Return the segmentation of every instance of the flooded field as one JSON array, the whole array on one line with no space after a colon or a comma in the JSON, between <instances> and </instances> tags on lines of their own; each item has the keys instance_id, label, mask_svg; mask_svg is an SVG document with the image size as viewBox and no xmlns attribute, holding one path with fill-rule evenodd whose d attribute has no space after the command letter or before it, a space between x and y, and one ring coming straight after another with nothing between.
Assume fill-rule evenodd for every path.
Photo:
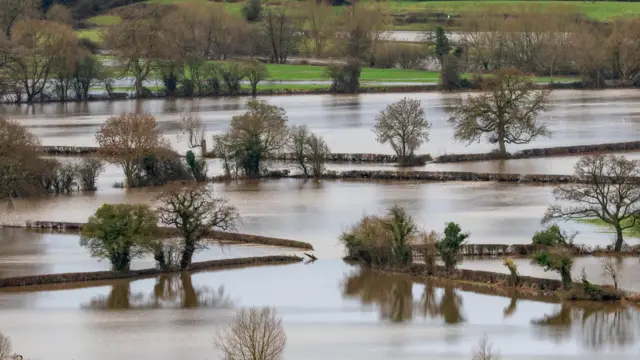
<instances>
[{"instance_id":1,"label":"flooded field","mask_svg":"<svg viewBox=\"0 0 640 360\"><path fill-rule=\"evenodd\" d=\"M639 350L640 314L629 309L577 307L546 302L486 295L452 287L443 287L415 282L409 277L382 275L356 269L337 260L321 260L313 264L254 268L132 281L122 281L60 291L49 291L45 287L35 292L0 292L0 315L3 331L12 337L15 348L30 354L33 359L81 359L150 358L158 360L180 359L219 359L212 344L213 336L220 327L230 321L234 308L250 306L274 306L282 317L288 339L284 359L345 359L470 359L472 348L485 333L505 359L598 359L613 356L617 359L637 359Z\"/></svg>"},{"instance_id":2,"label":"flooded field","mask_svg":"<svg viewBox=\"0 0 640 360\"><path fill-rule=\"evenodd\" d=\"M342 231L355 222L364 214L378 214L395 204L403 206L413 215L419 225L429 230L443 231L446 222L454 221L471 233L470 242L500 244L529 243L534 232L541 228L540 221L547 207L553 200L551 187L493 183L458 182L438 183L400 182L324 181L318 182L287 179L263 181L244 181L226 184L218 183L209 185L216 196L224 196L237 207L242 218L239 232L294 239L311 243L321 258L341 258L344 250L337 240ZM164 189L153 188L127 190L107 188L94 194L82 194L16 201L16 210L9 213L3 205L0 209L0 217L5 221L18 221L39 220L84 222L103 203L152 203ZM613 236L592 225L571 222L565 228L580 231L575 242L590 245L609 245ZM630 239L631 244L638 241Z\"/></svg>"},{"instance_id":3,"label":"flooded field","mask_svg":"<svg viewBox=\"0 0 640 360\"><path fill-rule=\"evenodd\" d=\"M484 142L470 144L458 143L453 140L451 127L446 123L446 109L459 94L433 93L394 94L369 94L350 96L311 95L297 96L277 96L260 98L286 110L291 124L303 124L324 137L333 152L364 152L391 153L391 148L376 143L372 128L376 115L383 107L406 96L420 99L426 108L427 118L432 124L431 139L420 151L438 155L450 153L485 152L493 150L492 145ZM242 112L246 99L225 98L221 99L169 100L164 99L150 100L104 101L84 103L20 105L5 105L0 109L0 113L19 120L39 136L44 145L94 145L94 136L100 124L111 115L129 112L151 113L158 118L162 130L178 151L186 151L186 141L175 138L179 131L178 121L182 112L189 110L199 113L206 126L207 138L226 129L232 116ZM509 146L508 151L514 151L522 148L591 144L637 140L640 130L640 90L577 91L573 90L554 91L551 98L552 111L542 116L541 120L547 123L553 134L552 138L538 140L531 144Z\"/></svg>"}]
</instances>

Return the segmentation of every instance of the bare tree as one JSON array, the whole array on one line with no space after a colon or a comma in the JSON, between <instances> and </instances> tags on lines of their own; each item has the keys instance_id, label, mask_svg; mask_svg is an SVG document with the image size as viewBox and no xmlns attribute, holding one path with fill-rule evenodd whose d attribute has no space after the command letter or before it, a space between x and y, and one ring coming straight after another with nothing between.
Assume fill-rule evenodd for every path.
<instances>
[{"instance_id":1,"label":"bare tree","mask_svg":"<svg viewBox=\"0 0 640 360\"><path fill-rule=\"evenodd\" d=\"M161 21L152 17L144 18L135 16L131 19L127 19L117 26L112 26L108 28L104 34L105 44L111 49L124 61L125 65L124 74L129 74L135 78L135 88L136 96L140 97L144 95L143 83L147 80L153 69L154 61L160 57L164 48L161 25Z\"/></svg>"},{"instance_id":2,"label":"bare tree","mask_svg":"<svg viewBox=\"0 0 640 360\"><path fill-rule=\"evenodd\" d=\"M132 187L136 184L135 179L136 175L139 170L139 164L141 159L155 152L169 150L169 143L162 136L158 128L156 120L153 116L140 114L125 114L108 118L106 122L102 124L96 136L96 141L100 147L100 154L108 161L120 165L124 171L128 186Z\"/></svg>"},{"instance_id":3,"label":"bare tree","mask_svg":"<svg viewBox=\"0 0 640 360\"><path fill-rule=\"evenodd\" d=\"M618 284L620 276L621 265L619 261L614 261L613 257L605 257L601 262L602 272L603 276L610 277L614 285L614 289L618 290ZM618 258L617 260L622 260Z\"/></svg>"},{"instance_id":4,"label":"bare tree","mask_svg":"<svg viewBox=\"0 0 640 360\"><path fill-rule=\"evenodd\" d=\"M204 126L202 123L200 116L196 113L186 112L182 114L180 122L181 133L187 136L189 146L191 149L203 146L204 138Z\"/></svg>"},{"instance_id":5,"label":"bare tree","mask_svg":"<svg viewBox=\"0 0 640 360\"><path fill-rule=\"evenodd\" d=\"M75 58L75 55L78 51L77 39L70 26L64 25L49 21L37 20L27 20L16 23L13 29L13 35L10 41L11 48L7 60L6 67L9 76L19 84L27 95L27 101L32 102L42 93L48 81L53 74L55 67L67 59Z\"/></svg>"},{"instance_id":6,"label":"bare tree","mask_svg":"<svg viewBox=\"0 0 640 360\"><path fill-rule=\"evenodd\" d=\"M28 19L37 16L40 4L40 0L0 0L0 26L2 27L2 31L7 38L11 38L12 34L12 29L15 23L22 19Z\"/></svg>"},{"instance_id":7,"label":"bare tree","mask_svg":"<svg viewBox=\"0 0 640 360\"><path fill-rule=\"evenodd\" d=\"M251 309L242 309L236 315L232 323L224 330L217 334L215 341L215 345L224 355L224 360L280 360L286 343L286 336L281 321L277 316L275 309L269 308L258 309L254 308Z\"/></svg>"},{"instance_id":8,"label":"bare tree","mask_svg":"<svg viewBox=\"0 0 640 360\"><path fill-rule=\"evenodd\" d=\"M233 156L246 175L252 177L260 175L261 163L265 158L283 149L288 141L288 131L286 114L284 110L275 106L269 105L264 102L253 100L247 103L248 111L232 118L228 134L224 137L226 148Z\"/></svg>"},{"instance_id":9,"label":"bare tree","mask_svg":"<svg viewBox=\"0 0 640 360\"><path fill-rule=\"evenodd\" d=\"M287 146L289 151L293 154L296 166L302 171L305 176L312 175L317 178L321 176L324 171L324 165L326 158L330 153L329 149L325 141L319 136L310 132L306 126L293 126L290 131L290 139Z\"/></svg>"},{"instance_id":10,"label":"bare tree","mask_svg":"<svg viewBox=\"0 0 640 360\"><path fill-rule=\"evenodd\" d=\"M613 69L621 79L623 83L627 84L632 83L640 71L640 38L640 22L636 19L621 19L613 23L613 29L607 42L610 48L610 52L613 64Z\"/></svg>"},{"instance_id":11,"label":"bare tree","mask_svg":"<svg viewBox=\"0 0 640 360\"><path fill-rule=\"evenodd\" d=\"M166 192L159 197L160 205L157 209L158 216L161 222L167 225L176 227L184 241L183 251L179 267L184 271L191 264L193 255L196 250L207 247L201 240L212 230L235 230L239 216L235 207L229 204L226 199L213 197L210 190L203 186L198 186L179 189L173 189Z\"/></svg>"},{"instance_id":12,"label":"bare tree","mask_svg":"<svg viewBox=\"0 0 640 360\"><path fill-rule=\"evenodd\" d=\"M382 36L384 30L389 21L389 18L384 10L378 6L369 7L365 5L355 4L346 8L340 20L340 28L339 37L342 42L343 52L345 56L363 60L369 60L375 52L376 47Z\"/></svg>"},{"instance_id":13,"label":"bare tree","mask_svg":"<svg viewBox=\"0 0 640 360\"><path fill-rule=\"evenodd\" d=\"M493 350L493 346L488 340L486 333L479 342L477 346L473 351L472 360L498 360L500 356L498 352Z\"/></svg>"},{"instance_id":14,"label":"bare tree","mask_svg":"<svg viewBox=\"0 0 640 360\"><path fill-rule=\"evenodd\" d=\"M1 332L0 333L0 360L9 360L12 351L12 347L10 338L6 336Z\"/></svg>"},{"instance_id":15,"label":"bare tree","mask_svg":"<svg viewBox=\"0 0 640 360\"><path fill-rule=\"evenodd\" d=\"M300 21L292 15L287 13L284 8L270 8L265 10L262 21L262 32L269 47L270 51L270 58L272 62L279 63L285 63L288 57L295 52L299 40L300 28Z\"/></svg>"},{"instance_id":16,"label":"bare tree","mask_svg":"<svg viewBox=\"0 0 640 360\"><path fill-rule=\"evenodd\" d=\"M551 136L545 124L537 120L538 114L548 110L548 102L549 90L535 90L535 84L516 70L501 70L493 77L486 80L485 90L482 94L468 96L466 100L459 98L454 106L452 114L448 121L454 128L456 140L470 142L479 141L484 134L490 142L498 144L501 156L506 157L507 153L505 144L526 144L540 136Z\"/></svg>"},{"instance_id":17,"label":"bare tree","mask_svg":"<svg viewBox=\"0 0 640 360\"><path fill-rule=\"evenodd\" d=\"M572 205L564 206L557 204L550 206L546 211L543 222L559 219L563 220L593 218L598 219L613 227L616 232L615 251L620 251L624 242L623 235L624 230L634 227L640 212L640 162L633 160L628 160L621 156L617 157L613 155L597 155L593 156L584 156L576 163L574 172L575 176L587 183L583 184L574 184L560 186L554 189L554 198L563 203L571 203Z\"/></svg>"},{"instance_id":18,"label":"bare tree","mask_svg":"<svg viewBox=\"0 0 640 360\"><path fill-rule=\"evenodd\" d=\"M583 77L583 84L589 87L599 88L604 87L604 70L610 60L607 55L608 40L599 28L591 25L585 25L571 32L570 41L568 47L573 55L573 59Z\"/></svg>"},{"instance_id":19,"label":"bare tree","mask_svg":"<svg viewBox=\"0 0 640 360\"><path fill-rule=\"evenodd\" d=\"M313 41L313 51L316 57L321 57L329 40L335 35L336 17L330 4L323 2L319 2L315 0L307 0L302 8L301 13L305 21L307 30L308 37Z\"/></svg>"},{"instance_id":20,"label":"bare tree","mask_svg":"<svg viewBox=\"0 0 640 360\"><path fill-rule=\"evenodd\" d=\"M389 143L398 157L399 165L404 166L410 165L415 152L423 142L428 141L431 124L427 121L424 109L420 103L420 101L415 99L404 98L398 102L389 105L379 113L376 119L376 123L373 130L377 137L377 141L383 144Z\"/></svg>"},{"instance_id":21,"label":"bare tree","mask_svg":"<svg viewBox=\"0 0 640 360\"><path fill-rule=\"evenodd\" d=\"M72 24L73 18L72 11L67 7L63 5L59 4L53 4L47 11L44 17L48 20L64 24Z\"/></svg>"}]
</instances>

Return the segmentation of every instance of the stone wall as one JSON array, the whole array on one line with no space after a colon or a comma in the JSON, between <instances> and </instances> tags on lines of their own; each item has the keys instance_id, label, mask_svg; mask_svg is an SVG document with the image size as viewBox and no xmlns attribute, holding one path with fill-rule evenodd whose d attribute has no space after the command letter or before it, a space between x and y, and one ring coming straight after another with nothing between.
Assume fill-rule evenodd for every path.
<instances>
[{"instance_id":1,"label":"stone wall","mask_svg":"<svg viewBox=\"0 0 640 360\"><path fill-rule=\"evenodd\" d=\"M589 145L583 145L559 147L528 149L522 150L512 154L508 154L507 159L516 159L533 158L578 155L600 153L620 152L627 151L635 151L640 150L640 141L627 142ZM490 152L492 153L468 154L460 154L442 155L435 158L435 163L467 162L470 161L483 161L501 159L499 152Z\"/></svg>"},{"instance_id":2,"label":"stone wall","mask_svg":"<svg viewBox=\"0 0 640 360\"><path fill-rule=\"evenodd\" d=\"M525 183L580 183L584 181L569 175L520 174L484 173L462 172L444 172L418 171L364 170L352 170L350 171L328 171L321 177L324 179L342 179L346 180L350 179L359 180L405 180L428 181L485 181L502 182ZM302 177L299 175L293 175L292 177Z\"/></svg>"},{"instance_id":3,"label":"stone wall","mask_svg":"<svg viewBox=\"0 0 640 360\"><path fill-rule=\"evenodd\" d=\"M218 240L254 244L293 248L296 249L313 250L313 246L308 243L300 241L279 238L267 237L256 235L217 231L213 231L205 235ZM34 229L60 230L71 231L80 231L84 223L72 222L33 221L31 221L17 223L5 222L0 223L0 227L14 227ZM176 228L166 227L160 227L161 236L174 236L177 232Z\"/></svg>"},{"instance_id":4,"label":"stone wall","mask_svg":"<svg viewBox=\"0 0 640 360\"><path fill-rule=\"evenodd\" d=\"M63 156L74 156L87 155L95 153L98 151L98 147L90 147L68 146L40 146L39 148L40 152L42 152L48 155Z\"/></svg>"},{"instance_id":5,"label":"stone wall","mask_svg":"<svg viewBox=\"0 0 640 360\"><path fill-rule=\"evenodd\" d=\"M81 282L124 279L139 278L155 276L165 273L155 268L153 269L132 270L125 272L106 271L92 272L68 273L38 275L4 278L0 278L0 288L58 284ZM189 271L200 271L233 268L238 267L265 265L288 264L294 263L302 261L301 257L279 255L281 256L270 256L226 259L192 263L189 268Z\"/></svg>"}]
</instances>

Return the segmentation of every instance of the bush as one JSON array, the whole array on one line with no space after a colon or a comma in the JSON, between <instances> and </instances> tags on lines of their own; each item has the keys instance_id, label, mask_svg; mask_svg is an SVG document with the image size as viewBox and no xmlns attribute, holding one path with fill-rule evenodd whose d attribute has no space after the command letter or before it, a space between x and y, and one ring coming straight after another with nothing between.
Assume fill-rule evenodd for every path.
<instances>
[{"instance_id":1,"label":"bush","mask_svg":"<svg viewBox=\"0 0 640 360\"><path fill-rule=\"evenodd\" d=\"M470 85L466 83L462 84L460 77L459 64L459 59L455 55L451 54L444 55L441 71L441 85L443 89L449 90L453 90L461 88L464 85Z\"/></svg>"},{"instance_id":2,"label":"bush","mask_svg":"<svg viewBox=\"0 0 640 360\"><path fill-rule=\"evenodd\" d=\"M246 20L250 22L256 21L260 20L262 11L262 7L261 0L246 0L243 6L242 12Z\"/></svg>"},{"instance_id":3,"label":"bush","mask_svg":"<svg viewBox=\"0 0 640 360\"><path fill-rule=\"evenodd\" d=\"M520 276L517 270L517 266L513 260L509 258L505 257L504 260L503 265L507 267L510 273L511 277L511 285L515 287L519 285L520 283Z\"/></svg>"},{"instance_id":4,"label":"bush","mask_svg":"<svg viewBox=\"0 0 640 360\"><path fill-rule=\"evenodd\" d=\"M410 44L399 44L397 55L397 62L400 67L404 69L418 69L422 65L423 61L426 56L422 49L418 45Z\"/></svg>"},{"instance_id":5,"label":"bush","mask_svg":"<svg viewBox=\"0 0 640 360\"><path fill-rule=\"evenodd\" d=\"M572 284L571 288L563 295L563 299L574 301L620 301L625 295L625 293L609 286L601 286L590 283L587 279L583 268L581 278L581 283L577 284Z\"/></svg>"},{"instance_id":6,"label":"bush","mask_svg":"<svg viewBox=\"0 0 640 360\"><path fill-rule=\"evenodd\" d=\"M390 42L386 42L378 45L372 57L369 62L371 66L379 68L391 68L395 67L398 63L399 57L399 50L398 44Z\"/></svg>"},{"instance_id":7,"label":"bush","mask_svg":"<svg viewBox=\"0 0 640 360\"><path fill-rule=\"evenodd\" d=\"M561 248L552 248L535 254L532 261L534 265L541 267L546 271L554 271L560 274L563 284L565 288L570 288L572 282L571 273L573 263L572 254L569 250Z\"/></svg>"},{"instance_id":8,"label":"bush","mask_svg":"<svg viewBox=\"0 0 640 360\"><path fill-rule=\"evenodd\" d=\"M246 76L245 70L243 65L237 62L229 62L224 64L219 67L219 72L224 82L226 90L228 95L235 95L239 93L242 79Z\"/></svg>"},{"instance_id":9,"label":"bush","mask_svg":"<svg viewBox=\"0 0 640 360\"><path fill-rule=\"evenodd\" d=\"M573 241L577 233L569 234L562 230L558 225L554 224L541 231L535 233L532 239L532 245L552 246L573 246Z\"/></svg>"},{"instance_id":10,"label":"bush","mask_svg":"<svg viewBox=\"0 0 640 360\"><path fill-rule=\"evenodd\" d=\"M84 191L93 191L97 190L96 182L98 177L104 170L104 165L102 161L95 158L90 157L84 159L78 168L78 174L81 185Z\"/></svg>"},{"instance_id":11,"label":"bush","mask_svg":"<svg viewBox=\"0 0 640 360\"><path fill-rule=\"evenodd\" d=\"M140 257L148 251L151 241L157 232L157 225L158 219L148 205L112 204L103 204L83 227L80 245L89 249L92 257L109 260L114 271L129 271L132 258Z\"/></svg>"},{"instance_id":12,"label":"bush","mask_svg":"<svg viewBox=\"0 0 640 360\"><path fill-rule=\"evenodd\" d=\"M349 230L341 235L340 240L347 249L349 259L360 261L367 265L382 266L406 265L412 262L412 255L411 244L417 243L419 234L412 218L402 207L394 206L388 210L387 215L383 217L375 216L366 216Z\"/></svg>"},{"instance_id":13,"label":"bush","mask_svg":"<svg viewBox=\"0 0 640 360\"><path fill-rule=\"evenodd\" d=\"M206 181L207 177L207 166L206 161L202 158L196 158L195 154L190 149L186 154L186 160L187 164L191 170L194 177L196 181Z\"/></svg>"},{"instance_id":14,"label":"bush","mask_svg":"<svg viewBox=\"0 0 640 360\"><path fill-rule=\"evenodd\" d=\"M178 154L161 149L156 153L150 154L139 160L139 166L140 172L136 174L136 186L157 186L164 185L172 181L188 180L192 179L191 173L187 168Z\"/></svg>"},{"instance_id":15,"label":"bush","mask_svg":"<svg viewBox=\"0 0 640 360\"><path fill-rule=\"evenodd\" d=\"M172 271L176 270L180 268L180 262L183 250L181 246L175 243L170 243L158 242L153 245L153 249L154 259L156 263L156 267L160 270L165 271Z\"/></svg>"},{"instance_id":16,"label":"bush","mask_svg":"<svg viewBox=\"0 0 640 360\"><path fill-rule=\"evenodd\" d=\"M356 60L351 60L343 65L339 65L333 64L328 67L328 74L332 81L330 91L336 93L354 93L358 92L360 84L359 81L361 73L361 64Z\"/></svg>"},{"instance_id":17,"label":"bush","mask_svg":"<svg viewBox=\"0 0 640 360\"><path fill-rule=\"evenodd\" d=\"M431 232L422 234L421 236L422 240L422 252L424 261L429 275L433 274L435 267L437 259L438 252L437 251L437 244L439 240L437 232L432 231Z\"/></svg>"},{"instance_id":18,"label":"bush","mask_svg":"<svg viewBox=\"0 0 640 360\"><path fill-rule=\"evenodd\" d=\"M459 225L453 222L447 223L444 233L446 235L437 244L437 250L445 266L449 270L453 270L459 262L460 258L459 254L461 246L470 235L467 233L463 233Z\"/></svg>"},{"instance_id":19,"label":"bush","mask_svg":"<svg viewBox=\"0 0 640 360\"><path fill-rule=\"evenodd\" d=\"M77 186L76 179L78 172L78 167L73 164L65 164L57 167L55 172L55 176L53 184L52 191L57 194L65 194L73 192L73 188Z\"/></svg>"}]
</instances>

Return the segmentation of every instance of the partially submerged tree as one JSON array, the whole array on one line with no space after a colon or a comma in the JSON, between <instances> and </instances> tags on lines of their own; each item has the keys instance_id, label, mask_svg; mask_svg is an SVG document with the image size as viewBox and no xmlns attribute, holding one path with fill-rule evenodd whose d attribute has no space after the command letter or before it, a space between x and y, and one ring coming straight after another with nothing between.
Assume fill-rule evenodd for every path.
<instances>
[{"instance_id":1,"label":"partially submerged tree","mask_svg":"<svg viewBox=\"0 0 640 360\"><path fill-rule=\"evenodd\" d=\"M494 350L492 345L485 334L479 342L477 346L473 349L472 360L499 360L500 357L498 352Z\"/></svg>"},{"instance_id":2,"label":"partially submerged tree","mask_svg":"<svg viewBox=\"0 0 640 360\"><path fill-rule=\"evenodd\" d=\"M602 271L602 275L611 278L615 290L617 290L620 277L621 265L622 258L605 257L601 262Z\"/></svg>"},{"instance_id":3,"label":"partially submerged tree","mask_svg":"<svg viewBox=\"0 0 640 360\"><path fill-rule=\"evenodd\" d=\"M575 176L585 183L579 184L562 185L554 189L554 195L555 199L569 205L556 204L549 207L546 212L542 222L558 219L563 220L595 218L613 227L616 233L615 251L621 251L624 242L623 231L634 226L640 213L640 163L635 160L628 160L623 156L605 155L583 156L575 165Z\"/></svg>"},{"instance_id":4,"label":"partially submerged tree","mask_svg":"<svg viewBox=\"0 0 640 360\"><path fill-rule=\"evenodd\" d=\"M88 55L83 57L82 57L77 61L73 75L73 80L72 84L76 95L76 100L88 100L90 88L98 84L104 80L104 69L102 62L92 56Z\"/></svg>"},{"instance_id":5,"label":"partially submerged tree","mask_svg":"<svg viewBox=\"0 0 640 360\"><path fill-rule=\"evenodd\" d=\"M489 142L498 144L501 157L507 157L506 144L526 144L541 136L551 136L545 124L536 120L539 114L549 109L548 102L549 90L537 90L534 83L515 70L503 70L483 81L484 92L478 95L470 95L465 99L459 98L453 108L453 112L448 121L454 128L456 140L470 142L479 141L483 135L488 137Z\"/></svg>"},{"instance_id":6,"label":"partially submerged tree","mask_svg":"<svg viewBox=\"0 0 640 360\"><path fill-rule=\"evenodd\" d=\"M286 114L284 110L275 106L269 105L264 102L252 100L247 103L248 112L232 117L229 131L225 138L227 147L237 163L247 176L254 177L260 175L262 161L269 156L282 150L288 141L288 131Z\"/></svg>"},{"instance_id":7,"label":"partially submerged tree","mask_svg":"<svg viewBox=\"0 0 640 360\"><path fill-rule=\"evenodd\" d=\"M558 247L554 247L536 254L535 255L532 261L534 265L541 267L546 271L553 271L558 273L561 277L563 284L566 289L570 288L572 283L571 272L573 264L573 255L571 251L567 249Z\"/></svg>"},{"instance_id":8,"label":"partially submerged tree","mask_svg":"<svg viewBox=\"0 0 640 360\"><path fill-rule=\"evenodd\" d=\"M11 341L9 337L5 336L1 331L0 334L0 360L9 360L11 355L12 349Z\"/></svg>"},{"instance_id":9,"label":"partially submerged tree","mask_svg":"<svg viewBox=\"0 0 640 360\"><path fill-rule=\"evenodd\" d=\"M161 136L156 120L152 115L130 114L109 117L106 122L102 124L96 135L96 141L100 148L100 154L108 161L117 164L122 167L129 187L136 187L136 176L141 170L140 161L156 152L167 151L169 147L168 142Z\"/></svg>"},{"instance_id":10,"label":"partially submerged tree","mask_svg":"<svg viewBox=\"0 0 640 360\"><path fill-rule=\"evenodd\" d=\"M319 136L309 131L305 125L291 127L290 134L290 139L287 145L289 151L293 155L296 167L307 177L312 175L317 178L321 176L324 170L324 165L326 158L330 153L329 149L324 140Z\"/></svg>"},{"instance_id":11,"label":"partially submerged tree","mask_svg":"<svg viewBox=\"0 0 640 360\"><path fill-rule=\"evenodd\" d=\"M147 252L152 241L157 234L157 218L148 205L142 204L133 205L129 204L103 204L82 228L81 246L88 248L92 257L109 260L114 271L128 271L132 259L140 257Z\"/></svg>"},{"instance_id":12,"label":"partially submerged tree","mask_svg":"<svg viewBox=\"0 0 640 360\"><path fill-rule=\"evenodd\" d=\"M180 268L185 271L191 263L193 255L198 249L207 248L203 240L208 233L215 230L232 231L236 229L236 224L239 218L236 208L228 203L226 199L213 197L211 190L202 186L169 190L159 197L160 204L157 210L158 217L163 224L176 227L182 238L183 242Z\"/></svg>"},{"instance_id":13,"label":"partially submerged tree","mask_svg":"<svg viewBox=\"0 0 640 360\"><path fill-rule=\"evenodd\" d=\"M204 136L204 126L201 119L199 115L191 112L186 112L181 115L180 126L181 134L187 137L188 144L191 149L202 147L205 141Z\"/></svg>"},{"instance_id":14,"label":"partially submerged tree","mask_svg":"<svg viewBox=\"0 0 640 360\"><path fill-rule=\"evenodd\" d=\"M98 189L96 184L98 176L104 171L104 166L103 162L99 159L91 157L86 157L78 167L78 173L81 185L84 191L94 191Z\"/></svg>"},{"instance_id":15,"label":"partially submerged tree","mask_svg":"<svg viewBox=\"0 0 640 360\"><path fill-rule=\"evenodd\" d=\"M400 166L407 166L411 165L416 151L424 141L428 141L431 124L427 121L424 110L419 100L406 98L394 103L389 105L378 114L373 130L377 137L377 141L383 144L389 143L397 155Z\"/></svg>"},{"instance_id":16,"label":"partially submerged tree","mask_svg":"<svg viewBox=\"0 0 640 360\"><path fill-rule=\"evenodd\" d=\"M280 319L273 308L252 308L250 309L242 309L238 311L232 323L228 325L225 329L218 333L215 339L215 345L223 354L223 358L229 360L281 360L286 342L286 336Z\"/></svg>"},{"instance_id":17,"label":"partially submerged tree","mask_svg":"<svg viewBox=\"0 0 640 360\"><path fill-rule=\"evenodd\" d=\"M469 236L469 233L463 233L459 225L453 222L450 222L445 225L444 236L437 244L437 250L447 270L454 270L460 260L460 248Z\"/></svg>"}]
</instances>

